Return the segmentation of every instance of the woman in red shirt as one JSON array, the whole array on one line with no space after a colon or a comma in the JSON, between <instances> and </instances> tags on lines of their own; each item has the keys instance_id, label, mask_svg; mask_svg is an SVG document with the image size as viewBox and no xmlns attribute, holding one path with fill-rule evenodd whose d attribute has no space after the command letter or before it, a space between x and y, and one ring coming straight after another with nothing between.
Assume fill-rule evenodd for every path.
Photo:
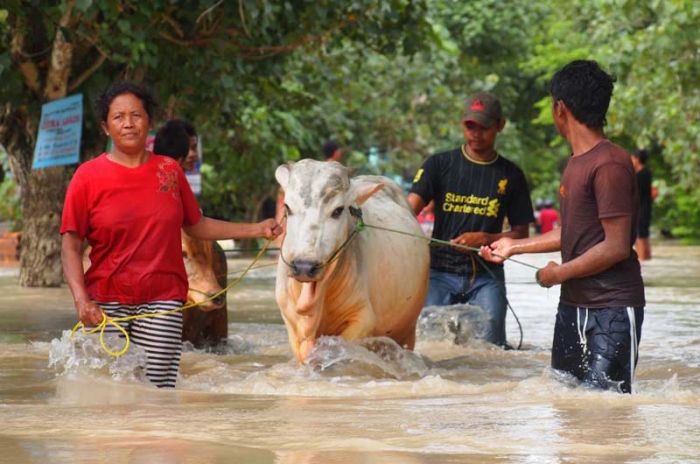
<instances>
[{"instance_id":1,"label":"woman in red shirt","mask_svg":"<svg viewBox=\"0 0 700 464\"><path fill-rule=\"evenodd\" d=\"M188 284L181 252L181 227L192 237L209 240L264 237L270 240L280 234L281 229L273 219L251 224L226 222L204 217L181 169L175 160L146 151L146 141L156 103L149 91L130 82L120 82L113 85L97 99L97 111L101 119L101 127L113 142L111 151L82 164L73 176L66 195L61 228L63 269L81 322L87 325L97 325L103 320L103 313L112 318L151 313L177 308L185 302ZM166 315L128 321L121 324L134 344L142 346L148 355L146 377L158 387L174 387L177 377L181 348L182 312L176 312ZM87 240L91 247L90 268L84 273L82 262L82 240ZM119 333L112 326L110 332Z\"/></svg>"}]
</instances>

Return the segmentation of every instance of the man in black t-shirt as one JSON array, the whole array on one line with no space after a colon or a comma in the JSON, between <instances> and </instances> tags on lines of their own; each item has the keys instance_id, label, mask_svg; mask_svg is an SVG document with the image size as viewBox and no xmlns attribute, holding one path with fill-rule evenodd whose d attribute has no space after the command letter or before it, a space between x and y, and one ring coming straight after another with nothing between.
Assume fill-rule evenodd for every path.
<instances>
[{"instance_id":1,"label":"man in black t-shirt","mask_svg":"<svg viewBox=\"0 0 700 464\"><path fill-rule=\"evenodd\" d=\"M417 215L430 200L435 202L435 223L432 238L449 241L455 244L476 248L490 243L502 237L521 238L528 236L529 224L534 218L527 182L521 169L497 153L494 147L497 135L505 126L500 103L493 94L481 92L468 97L461 125L466 143L458 148L431 156L416 174L408 200ZM464 248L431 247L431 261L430 284L425 306L441 306L459 303L480 305L488 317L483 338L497 345L506 346L505 320L506 312L506 299L503 264L486 264ZM511 231L503 232L503 223L507 216Z\"/></svg>"}]
</instances>

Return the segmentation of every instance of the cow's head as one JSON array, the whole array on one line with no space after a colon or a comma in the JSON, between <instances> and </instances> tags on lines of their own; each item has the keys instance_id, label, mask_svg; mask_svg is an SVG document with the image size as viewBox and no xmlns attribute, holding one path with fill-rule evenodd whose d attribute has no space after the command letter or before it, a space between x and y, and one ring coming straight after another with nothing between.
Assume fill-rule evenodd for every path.
<instances>
[{"instance_id":1,"label":"cow's head","mask_svg":"<svg viewBox=\"0 0 700 464\"><path fill-rule=\"evenodd\" d=\"M209 298L223 291L217 280L216 273L214 269L216 257L214 253L212 241L196 239L182 232L182 251L188 279L188 303L197 304L199 308L205 311L210 311L223 307L225 300L225 294L220 295L212 300Z\"/></svg>"},{"instance_id":2,"label":"cow's head","mask_svg":"<svg viewBox=\"0 0 700 464\"><path fill-rule=\"evenodd\" d=\"M358 208L372 195L383 188L382 183L368 184L357 187L351 187L347 168L336 162L323 162L307 159L294 163L289 163L281 166L275 171L276 178L285 192L286 234L281 253L289 268L289 275L299 281L306 282L322 280L326 265L336 252L346 241L352 232L357 220L351 213L350 207Z\"/></svg>"}]
</instances>

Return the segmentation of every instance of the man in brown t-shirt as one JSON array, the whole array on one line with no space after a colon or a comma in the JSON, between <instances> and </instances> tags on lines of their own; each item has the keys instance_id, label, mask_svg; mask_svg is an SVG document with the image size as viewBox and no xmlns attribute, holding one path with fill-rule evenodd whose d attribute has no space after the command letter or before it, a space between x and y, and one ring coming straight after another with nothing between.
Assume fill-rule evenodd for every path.
<instances>
[{"instance_id":1,"label":"man in brown t-shirt","mask_svg":"<svg viewBox=\"0 0 700 464\"><path fill-rule=\"evenodd\" d=\"M605 138L603 128L613 88L613 79L593 61L573 61L557 72L550 83L550 91L553 101L552 112L555 125L571 146L573 152L561 179L560 196L562 227L540 236L517 240L503 238L481 249L481 255L496 263L516 254L561 251L563 264L551 262L537 272L536 279L544 288L562 284L552 349L552 368L572 374L588 386L631 393L637 357L637 347L644 315L644 288L637 256L633 250L638 198L635 175L629 156L625 151Z\"/></svg>"}]
</instances>

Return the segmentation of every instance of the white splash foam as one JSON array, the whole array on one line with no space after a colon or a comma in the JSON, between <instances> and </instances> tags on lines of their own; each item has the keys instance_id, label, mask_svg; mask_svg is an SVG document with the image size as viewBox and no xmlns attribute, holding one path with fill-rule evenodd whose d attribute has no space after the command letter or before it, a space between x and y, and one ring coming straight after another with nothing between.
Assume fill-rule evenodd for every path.
<instances>
[{"instance_id":1,"label":"white splash foam","mask_svg":"<svg viewBox=\"0 0 700 464\"><path fill-rule=\"evenodd\" d=\"M84 374L94 371L107 371L113 379L120 380L144 381L145 377L143 370L146 364L147 357L145 352L141 347L131 344L128 351L120 357L114 357L105 352L100 343L97 335L87 335L77 332L71 337L71 332L66 330L62 334L61 339L53 339L50 344L48 366L56 369L58 375L75 374ZM105 335L105 343L110 347L119 347L124 341L115 335Z\"/></svg>"}]
</instances>

